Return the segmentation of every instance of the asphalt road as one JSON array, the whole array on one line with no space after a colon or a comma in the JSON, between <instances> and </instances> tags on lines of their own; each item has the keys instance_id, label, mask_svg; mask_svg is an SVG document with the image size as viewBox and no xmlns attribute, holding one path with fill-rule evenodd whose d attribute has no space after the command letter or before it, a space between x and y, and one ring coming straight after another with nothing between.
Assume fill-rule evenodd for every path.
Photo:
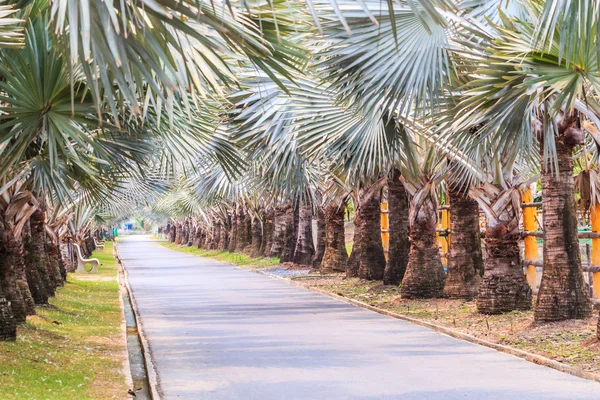
<instances>
[{"instance_id":1,"label":"asphalt road","mask_svg":"<svg viewBox=\"0 0 600 400\"><path fill-rule=\"evenodd\" d=\"M160 391L165 399L237 399L241 400L342 399L381 400L385 399L420 400L456 399L495 400L566 399L600 399L600 383L584 380L483 347L458 340L409 323L384 316L296 287L272 278L208 259L169 250L143 237L124 237L119 244L119 254L126 267L160 382Z\"/></svg>"}]
</instances>

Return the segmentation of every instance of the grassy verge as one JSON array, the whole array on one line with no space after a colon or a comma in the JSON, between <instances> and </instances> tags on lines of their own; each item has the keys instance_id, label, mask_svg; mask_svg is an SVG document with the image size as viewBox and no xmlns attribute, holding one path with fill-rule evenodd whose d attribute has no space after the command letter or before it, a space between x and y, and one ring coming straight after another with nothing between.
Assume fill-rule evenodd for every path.
<instances>
[{"instance_id":1,"label":"grassy verge","mask_svg":"<svg viewBox=\"0 0 600 400\"><path fill-rule=\"evenodd\" d=\"M122 370L125 357L125 346L120 329L122 316L119 299L119 287L116 280L117 266L112 254L113 244L107 241L104 252L95 252L93 257L99 258L102 264L97 275L69 274L67 282L50 301L51 305L37 308L37 315L27 318L27 323L19 327L17 342L0 342L0 399L106 399L127 398L127 387Z\"/></svg>"},{"instance_id":2,"label":"grassy verge","mask_svg":"<svg viewBox=\"0 0 600 400\"><path fill-rule=\"evenodd\" d=\"M523 312L517 311L501 315L487 316L477 313L475 302L443 299L415 300L408 300L400 298L399 287L385 286L379 281L366 281L356 278L346 279L340 275L329 279L317 278L302 282L303 286L310 288L317 288L397 313L460 331L480 338L537 354L595 373L600 373L600 346L594 338L597 319L597 314L586 320L578 320L536 325L533 320L533 311Z\"/></svg>"},{"instance_id":3,"label":"grassy verge","mask_svg":"<svg viewBox=\"0 0 600 400\"><path fill-rule=\"evenodd\" d=\"M157 241L157 243L172 250L196 255L198 256L210 258L240 266L256 269L260 269L278 265L280 261L276 258L251 258L249 255L241 253L233 253L226 251L199 249L193 246L179 246L173 243L165 241Z\"/></svg>"}]
</instances>

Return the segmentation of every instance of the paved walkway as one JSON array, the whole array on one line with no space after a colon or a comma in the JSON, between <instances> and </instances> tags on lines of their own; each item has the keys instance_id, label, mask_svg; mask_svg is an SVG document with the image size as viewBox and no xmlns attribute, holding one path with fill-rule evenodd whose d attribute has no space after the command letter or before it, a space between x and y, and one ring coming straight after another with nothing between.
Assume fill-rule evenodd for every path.
<instances>
[{"instance_id":1,"label":"paved walkway","mask_svg":"<svg viewBox=\"0 0 600 400\"><path fill-rule=\"evenodd\" d=\"M600 383L584 380L501 353L439 334L427 329L343 303L262 275L210 260L169 250L142 237L126 237L119 245L119 253L126 267L160 380L160 389L165 399L313 400L356 399L368 400L400 399L404 400L471 399L477 400L600 399Z\"/></svg>"}]
</instances>

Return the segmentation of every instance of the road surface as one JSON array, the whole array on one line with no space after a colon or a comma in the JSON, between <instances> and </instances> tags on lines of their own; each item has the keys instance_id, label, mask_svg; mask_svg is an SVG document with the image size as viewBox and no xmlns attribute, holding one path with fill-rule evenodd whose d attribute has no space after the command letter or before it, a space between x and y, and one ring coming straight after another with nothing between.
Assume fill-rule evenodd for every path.
<instances>
[{"instance_id":1,"label":"road surface","mask_svg":"<svg viewBox=\"0 0 600 400\"><path fill-rule=\"evenodd\" d=\"M480 346L458 340L406 322L394 319L305 290L267 276L208 259L169 250L143 237L124 237L118 246L140 314L160 383L159 390L165 399L291 400L340 399L380 400L388 399L417 400L465 400L600 399L600 383L585 380Z\"/></svg>"}]
</instances>

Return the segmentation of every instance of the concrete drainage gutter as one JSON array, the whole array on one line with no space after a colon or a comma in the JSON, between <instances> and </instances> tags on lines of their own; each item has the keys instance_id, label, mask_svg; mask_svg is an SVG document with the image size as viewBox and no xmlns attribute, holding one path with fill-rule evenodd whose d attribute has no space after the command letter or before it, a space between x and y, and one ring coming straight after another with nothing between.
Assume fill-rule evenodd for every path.
<instances>
[{"instance_id":1,"label":"concrete drainage gutter","mask_svg":"<svg viewBox=\"0 0 600 400\"><path fill-rule=\"evenodd\" d=\"M135 398L143 400L161 400L160 387L158 376L149 348L149 344L144 332L136 302L128 280L127 272L118 254L118 246L115 242L114 255L119 265L119 282L122 288L121 293L125 316L127 335L127 347L129 355L129 361L134 387Z\"/></svg>"}]
</instances>

